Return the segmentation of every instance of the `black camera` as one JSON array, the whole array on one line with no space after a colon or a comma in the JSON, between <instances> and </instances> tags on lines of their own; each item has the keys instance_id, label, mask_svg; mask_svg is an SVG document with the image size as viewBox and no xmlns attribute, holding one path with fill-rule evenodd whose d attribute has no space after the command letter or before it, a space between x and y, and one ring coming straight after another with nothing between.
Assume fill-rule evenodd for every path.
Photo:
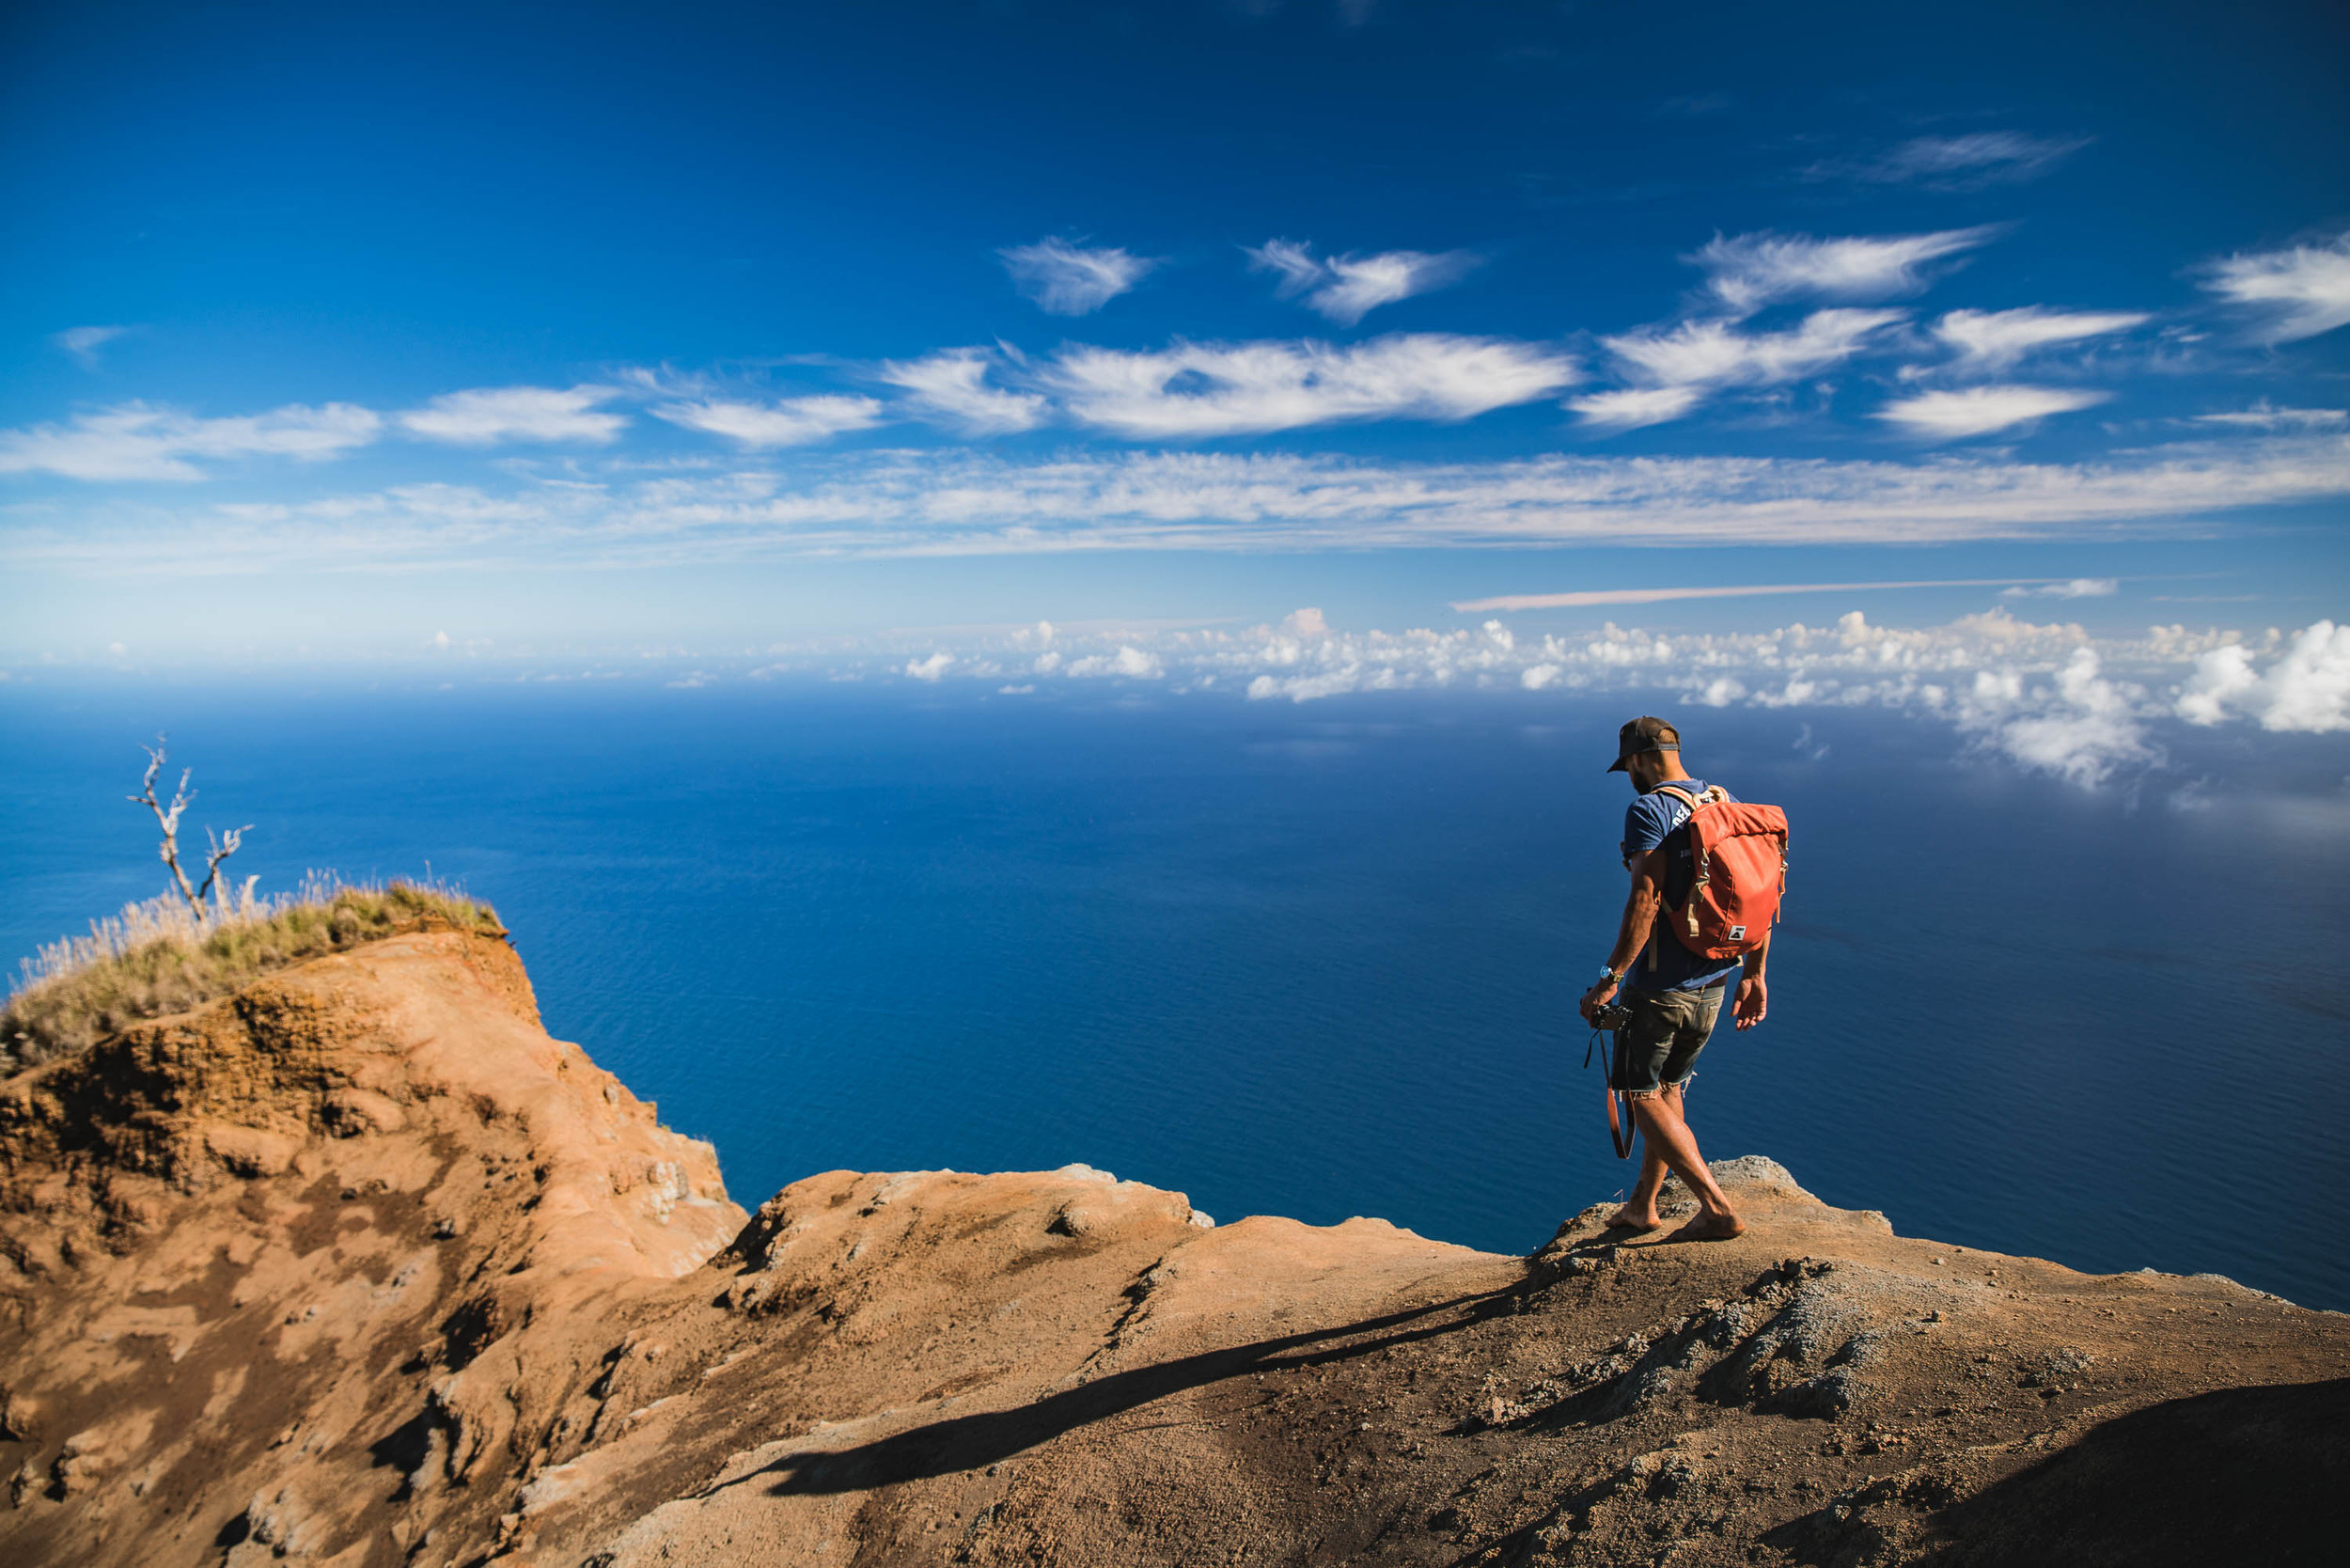
<instances>
[{"instance_id":1,"label":"black camera","mask_svg":"<svg viewBox=\"0 0 2350 1568\"><path fill-rule=\"evenodd\" d=\"M1613 1002L1597 1007L1589 1017L1592 1027L1599 1030L1617 1030L1630 1025L1634 1012L1626 1006Z\"/></svg>"}]
</instances>

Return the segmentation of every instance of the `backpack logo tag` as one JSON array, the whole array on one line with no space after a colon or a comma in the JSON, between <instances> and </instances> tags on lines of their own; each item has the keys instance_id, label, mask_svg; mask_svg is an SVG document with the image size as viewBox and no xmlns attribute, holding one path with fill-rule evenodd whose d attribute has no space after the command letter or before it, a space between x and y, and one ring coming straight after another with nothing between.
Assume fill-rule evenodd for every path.
<instances>
[{"instance_id":1,"label":"backpack logo tag","mask_svg":"<svg viewBox=\"0 0 2350 1568\"><path fill-rule=\"evenodd\" d=\"M1743 940L1747 927L1742 924L1731 926L1728 933L1729 939L1733 942Z\"/></svg>"}]
</instances>

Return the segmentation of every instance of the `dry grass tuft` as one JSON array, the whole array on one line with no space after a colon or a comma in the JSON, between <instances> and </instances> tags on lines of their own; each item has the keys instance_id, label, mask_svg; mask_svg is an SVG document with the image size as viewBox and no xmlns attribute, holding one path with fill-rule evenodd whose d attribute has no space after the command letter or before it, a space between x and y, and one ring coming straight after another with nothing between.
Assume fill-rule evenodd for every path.
<instances>
[{"instance_id":1,"label":"dry grass tuft","mask_svg":"<svg viewBox=\"0 0 2350 1568\"><path fill-rule=\"evenodd\" d=\"M0 1016L0 1073L11 1073L83 1049L133 1023L175 1012L227 994L275 969L403 932L451 928L497 936L506 934L493 908L445 884L397 880L385 885L344 884L330 875L313 873L295 893L273 899L245 894L214 907L201 919L174 893L129 905L117 917L92 923L90 935L59 940L26 962Z\"/></svg>"}]
</instances>

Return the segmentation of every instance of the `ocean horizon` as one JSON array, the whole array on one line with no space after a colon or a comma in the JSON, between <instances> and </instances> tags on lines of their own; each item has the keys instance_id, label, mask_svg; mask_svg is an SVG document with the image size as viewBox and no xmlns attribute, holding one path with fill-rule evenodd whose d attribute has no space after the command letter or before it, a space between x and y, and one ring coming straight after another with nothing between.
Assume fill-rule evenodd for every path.
<instances>
[{"instance_id":1,"label":"ocean horizon","mask_svg":"<svg viewBox=\"0 0 2350 1568\"><path fill-rule=\"evenodd\" d=\"M159 729L201 792L189 825L255 823L233 870L282 891L307 870L446 877L496 905L530 971L547 1024L658 1105L666 1123L716 1143L732 1196L752 1207L790 1181L830 1168L1051 1168L1078 1161L1186 1194L1220 1220L1268 1212L1324 1225L1361 1214L1490 1251L1528 1252L1576 1209L1623 1189L1574 1002L1610 944L1625 885L1614 851L1630 789L1604 770L1623 716L1663 710L1684 725L1693 773L1790 812L1793 870L1763 1027L1718 1033L1700 1062L1690 1116L1707 1155L1769 1154L1832 1204L1883 1211L1900 1231L2105 1271L2216 1272L2310 1306L2350 1308L2350 1261L2312 1211L2345 1173L2350 978L2335 936L2349 924L2350 808L2324 745L2282 742L2257 792L2084 791L1970 752L1945 728L1872 710L1716 710L1540 691L1383 693L1302 704L1123 691L1039 700L974 690L797 684L708 688L244 689L20 686L0 696L20 811L0 832L1 938L19 956L158 888L150 821L124 799ZM2276 1220L2244 1222L2254 1179Z\"/></svg>"}]
</instances>

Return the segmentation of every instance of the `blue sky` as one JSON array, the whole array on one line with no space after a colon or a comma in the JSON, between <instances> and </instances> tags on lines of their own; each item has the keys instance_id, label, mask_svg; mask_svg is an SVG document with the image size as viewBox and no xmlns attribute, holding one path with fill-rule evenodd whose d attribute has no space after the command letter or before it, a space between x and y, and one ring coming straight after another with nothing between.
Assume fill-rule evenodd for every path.
<instances>
[{"instance_id":1,"label":"blue sky","mask_svg":"<svg viewBox=\"0 0 2350 1568\"><path fill-rule=\"evenodd\" d=\"M2329 6L2048 8L1449 6L1357 3L786 7L15 8L7 18L0 272L0 658L24 675L50 663L668 649L685 654L874 640L973 654L1042 619L1139 649L1175 626L1267 625L1308 604L1333 632L1579 635L1607 619L1692 635L1741 635L1846 616L1919 629L1991 613L2123 639L2170 622L2252 638L2334 624L2350 606L2342 529L2350 488L2350 96L2339 91L2350 24ZM1811 591L1657 599L1728 586Z\"/></svg>"}]
</instances>

